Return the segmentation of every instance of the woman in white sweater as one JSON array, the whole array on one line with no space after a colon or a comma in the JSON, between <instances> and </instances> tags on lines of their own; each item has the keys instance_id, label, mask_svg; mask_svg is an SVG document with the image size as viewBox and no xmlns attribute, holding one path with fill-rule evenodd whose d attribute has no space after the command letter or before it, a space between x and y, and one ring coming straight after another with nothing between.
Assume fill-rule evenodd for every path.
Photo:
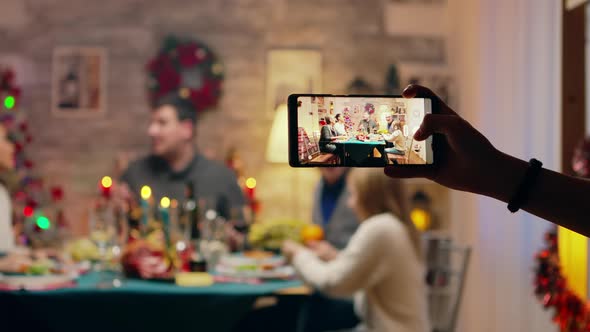
<instances>
[{"instance_id":1,"label":"woman in white sweater","mask_svg":"<svg viewBox=\"0 0 590 332\"><path fill-rule=\"evenodd\" d=\"M13 237L11 216L12 212L10 195L2 180L1 176L0 177L0 252L6 252L12 250L14 247L14 241ZM14 146L12 142L8 140L5 127L0 122L0 175L10 171L14 166Z\"/></svg>"},{"instance_id":2,"label":"woman in white sweater","mask_svg":"<svg viewBox=\"0 0 590 332\"><path fill-rule=\"evenodd\" d=\"M428 315L426 287L424 280L424 268L420 247L419 234L406 216L403 191L400 182L386 177L380 169L356 169L351 172L348 181L350 196L348 203L362 222L346 248L341 251L330 261L323 261L311 250L294 242L288 241L283 246L283 254L289 258L300 276L305 282L321 291L333 296L354 296L355 309L363 322L354 331L430 332L430 325Z\"/></svg>"}]
</instances>

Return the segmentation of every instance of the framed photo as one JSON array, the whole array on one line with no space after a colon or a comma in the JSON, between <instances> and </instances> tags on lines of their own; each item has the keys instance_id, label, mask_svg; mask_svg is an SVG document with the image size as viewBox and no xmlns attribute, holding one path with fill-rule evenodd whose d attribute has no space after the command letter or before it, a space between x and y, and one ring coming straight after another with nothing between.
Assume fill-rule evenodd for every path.
<instances>
[{"instance_id":1,"label":"framed photo","mask_svg":"<svg viewBox=\"0 0 590 332\"><path fill-rule=\"evenodd\" d=\"M273 49L268 52L267 58L266 105L268 113L273 115L279 104L286 104L288 95L295 93L321 93L322 85L322 59L320 51L316 50L288 49ZM323 100L318 100L318 107L323 104Z\"/></svg>"},{"instance_id":2,"label":"framed photo","mask_svg":"<svg viewBox=\"0 0 590 332\"><path fill-rule=\"evenodd\" d=\"M52 68L52 113L59 117L89 117L101 115L105 112L106 92L106 52L104 48L90 47L59 47L54 50Z\"/></svg>"}]
</instances>

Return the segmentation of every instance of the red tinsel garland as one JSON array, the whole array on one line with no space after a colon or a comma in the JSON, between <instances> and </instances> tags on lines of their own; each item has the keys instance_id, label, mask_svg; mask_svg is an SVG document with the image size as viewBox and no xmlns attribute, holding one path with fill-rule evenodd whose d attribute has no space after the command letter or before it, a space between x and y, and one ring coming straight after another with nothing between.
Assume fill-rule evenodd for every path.
<instances>
[{"instance_id":1,"label":"red tinsel garland","mask_svg":"<svg viewBox=\"0 0 590 332\"><path fill-rule=\"evenodd\" d=\"M536 256L537 265L534 283L536 295L546 309L555 309L555 314L553 320L560 328L561 332L590 332L590 304L587 303L567 287L567 282L560 269L558 251L557 232L555 229L546 233L545 238L546 248L542 249Z\"/></svg>"}]
</instances>

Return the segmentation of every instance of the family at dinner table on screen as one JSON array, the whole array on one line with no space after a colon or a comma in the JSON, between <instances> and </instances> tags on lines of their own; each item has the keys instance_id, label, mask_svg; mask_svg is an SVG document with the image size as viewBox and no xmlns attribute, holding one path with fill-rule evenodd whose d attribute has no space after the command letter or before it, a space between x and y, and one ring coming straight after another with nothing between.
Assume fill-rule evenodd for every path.
<instances>
[{"instance_id":1,"label":"family at dinner table on screen","mask_svg":"<svg viewBox=\"0 0 590 332\"><path fill-rule=\"evenodd\" d=\"M320 154L332 154L337 156L337 164L344 163L346 158L350 159L351 148L346 143L373 142L376 150L369 148L362 151L374 151L372 157L387 157L389 163L414 163L423 164L425 159L425 142L418 142L411 139L413 135L419 127L425 114L423 103L416 100L411 102L407 100L386 98L358 99L354 101L325 97L309 97L308 103L304 98L302 105L304 109L299 111L299 123L300 131L312 133L317 143L317 149ZM312 149L315 148L311 142ZM313 152L307 155L312 156Z\"/></svg>"}]
</instances>

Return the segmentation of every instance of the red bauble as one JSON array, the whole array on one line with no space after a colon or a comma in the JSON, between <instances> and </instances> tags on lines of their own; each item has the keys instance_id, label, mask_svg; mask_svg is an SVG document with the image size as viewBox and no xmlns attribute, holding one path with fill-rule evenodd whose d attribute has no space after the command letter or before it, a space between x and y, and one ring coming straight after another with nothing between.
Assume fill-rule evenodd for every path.
<instances>
[{"instance_id":1,"label":"red bauble","mask_svg":"<svg viewBox=\"0 0 590 332\"><path fill-rule=\"evenodd\" d=\"M32 161L27 159L27 160L24 161L24 164L25 168L29 169L33 168L34 165Z\"/></svg>"}]
</instances>

